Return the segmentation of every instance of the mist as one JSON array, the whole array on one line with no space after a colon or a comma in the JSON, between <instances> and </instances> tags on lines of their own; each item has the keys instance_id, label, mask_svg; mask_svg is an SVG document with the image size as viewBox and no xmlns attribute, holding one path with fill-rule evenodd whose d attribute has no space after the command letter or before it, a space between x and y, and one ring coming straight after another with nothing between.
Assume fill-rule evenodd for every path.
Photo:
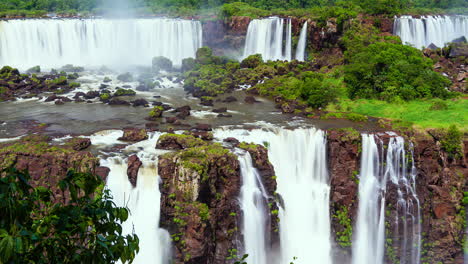
<instances>
[{"instance_id":1,"label":"mist","mask_svg":"<svg viewBox=\"0 0 468 264\"><path fill-rule=\"evenodd\" d=\"M101 0L98 9L102 10L102 14L104 17L119 18L129 18L138 16L136 12L137 8L141 7L141 4L134 0Z\"/></svg>"}]
</instances>

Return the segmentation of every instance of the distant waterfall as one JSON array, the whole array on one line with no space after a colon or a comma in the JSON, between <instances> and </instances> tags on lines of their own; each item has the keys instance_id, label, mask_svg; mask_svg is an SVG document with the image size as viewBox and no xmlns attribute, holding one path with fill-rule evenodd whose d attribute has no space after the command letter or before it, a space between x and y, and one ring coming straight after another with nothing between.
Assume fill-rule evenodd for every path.
<instances>
[{"instance_id":1,"label":"distant waterfall","mask_svg":"<svg viewBox=\"0 0 468 264\"><path fill-rule=\"evenodd\" d=\"M243 59L244 57L255 54L261 54L264 60L292 60L292 26L291 19L285 19L277 17L269 17L271 18L259 19L255 19L250 22L247 33ZM296 59L301 59L297 57L297 54L302 54L302 61L305 53L307 32L305 32L299 41L299 43L303 42L303 46L297 48L296 52Z\"/></svg>"},{"instance_id":2,"label":"distant waterfall","mask_svg":"<svg viewBox=\"0 0 468 264\"><path fill-rule=\"evenodd\" d=\"M431 43L438 47L443 47L448 43L463 36L468 40L468 16L424 16L420 18L414 18L410 16L402 16L398 18L395 18L394 27L394 34L400 36L403 43L407 43L417 48L428 47Z\"/></svg>"},{"instance_id":3,"label":"distant waterfall","mask_svg":"<svg viewBox=\"0 0 468 264\"><path fill-rule=\"evenodd\" d=\"M195 56L196 51L202 44L202 30L201 23L197 21L159 18L155 19L35 19L0 21L0 65L9 65L23 69L38 65L48 68L60 67L66 64L71 64L83 66L99 66L104 65L114 67L133 65L151 65L151 61L154 56L164 56L172 60L174 66L181 66L182 59Z\"/></svg>"},{"instance_id":4,"label":"distant waterfall","mask_svg":"<svg viewBox=\"0 0 468 264\"><path fill-rule=\"evenodd\" d=\"M420 264L421 240L420 206L416 191L416 171L411 151L411 160L407 157L403 138L392 134L387 147L385 159L382 158L384 154L384 147L379 148L376 142L376 136L364 134L362 138L362 152L359 188L359 205L353 245L352 264L380 264L384 263L386 237L385 238L386 219L386 194L390 192L396 193L396 201L387 201L392 204L391 212L395 217L389 220L396 230L390 230L390 234L395 238L391 246L397 245L400 258L398 263L405 264ZM410 163L410 168L406 165Z\"/></svg>"},{"instance_id":5,"label":"distant waterfall","mask_svg":"<svg viewBox=\"0 0 468 264\"><path fill-rule=\"evenodd\" d=\"M247 152L239 156L240 165L241 167L242 183L240 201L243 217L241 230L244 240L244 253L248 254L249 256L247 260L249 263L262 264L268 264L267 258L266 237L267 225L269 222L268 208L266 202L267 201L266 192L263 186L261 178L257 170L252 166L252 159L249 153Z\"/></svg>"},{"instance_id":6,"label":"distant waterfall","mask_svg":"<svg viewBox=\"0 0 468 264\"><path fill-rule=\"evenodd\" d=\"M330 189L326 159L326 139L325 134L322 130L310 129L300 129L290 130L278 128L271 131L257 130L248 131L244 130L216 130L214 135L218 138L234 137L242 141L251 142L268 146L269 158L275 169L277 177L277 192L282 198L284 206L279 208L281 257L272 259L267 263L290 263L295 256L294 264L308 264L313 263L332 264L331 249L331 234L329 204Z\"/></svg>"},{"instance_id":7,"label":"distant waterfall","mask_svg":"<svg viewBox=\"0 0 468 264\"><path fill-rule=\"evenodd\" d=\"M296 51L296 59L300 61L305 61L305 52L307 41L307 22L305 22L301 31L298 44Z\"/></svg>"}]
</instances>

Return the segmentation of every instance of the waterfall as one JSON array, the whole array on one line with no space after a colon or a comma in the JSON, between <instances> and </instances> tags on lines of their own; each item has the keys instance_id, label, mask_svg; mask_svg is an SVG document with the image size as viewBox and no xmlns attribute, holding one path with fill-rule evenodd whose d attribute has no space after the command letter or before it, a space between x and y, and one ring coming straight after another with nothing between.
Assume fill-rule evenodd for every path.
<instances>
[{"instance_id":1,"label":"waterfall","mask_svg":"<svg viewBox=\"0 0 468 264\"><path fill-rule=\"evenodd\" d=\"M283 201L279 209L281 258L272 257L268 263L290 263L295 256L294 264L308 264L313 263L332 264L331 249L329 199L330 189L326 161L326 140L325 133L321 130L301 128L302 129L289 130L281 128L276 128L268 131L258 129L250 131L242 130L215 130L215 136L220 139L230 137L234 137L242 141L253 142L267 146L270 160L274 167L277 177L277 192L281 197Z\"/></svg>"},{"instance_id":2,"label":"waterfall","mask_svg":"<svg viewBox=\"0 0 468 264\"><path fill-rule=\"evenodd\" d=\"M386 237L386 223L385 218L387 213L392 212L395 218L389 219L395 228L390 233L395 240L389 247L398 246L400 264L419 264L421 251L421 227L420 206L416 191L416 171L413 159L413 151L411 147L411 161L407 155L403 138L390 133L390 137L386 152L385 161L383 158L385 150L383 143L379 140L380 148L376 142L376 135L362 134L362 146L361 169L359 180L359 204L354 238L352 264L380 264L384 263ZM388 201L392 206L386 212L386 194L396 193L396 201ZM409 169L407 163L412 163Z\"/></svg>"},{"instance_id":3,"label":"waterfall","mask_svg":"<svg viewBox=\"0 0 468 264\"><path fill-rule=\"evenodd\" d=\"M285 19L277 17L269 17L271 18L259 19L255 19L251 21L248 27L243 58L247 57L254 54L261 54L264 60L292 60L292 23L291 19ZM304 35L301 39L303 43L302 46L298 46L296 53L296 59L301 60L297 56L302 54L303 59L306 43L306 30L303 28L301 32L304 31Z\"/></svg>"},{"instance_id":4,"label":"waterfall","mask_svg":"<svg viewBox=\"0 0 468 264\"><path fill-rule=\"evenodd\" d=\"M463 37L468 38L468 16L424 16L420 18L414 18L410 16L395 17L394 28L394 34L399 36L403 42L411 45L417 48L427 47L432 44L438 47L443 47L448 43L458 38Z\"/></svg>"},{"instance_id":5,"label":"waterfall","mask_svg":"<svg viewBox=\"0 0 468 264\"><path fill-rule=\"evenodd\" d=\"M174 66L181 66L182 59L195 56L196 51L202 44L202 30L201 23L197 21L175 19L158 18L154 19L35 19L0 21L0 65L9 65L23 69L38 65L47 68L56 68L68 64L84 66L99 66L103 65L115 67L133 65L145 65L150 66L152 58L156 56L164 56L172 60Z\"/></svg>"},{"instance_id":6,"label":"waterfall","mask_svg":"<svg viewBox=\"0 0 468 264\"><path fill-rule=\"evenodd\" d=\"M307 22L305 22L301 30L301 31L300 35L296 52L296 59L300 61L305 61L305 52L307 40Z\"/></svg>"},{"instance_id":7,"label":"waterfall","mask_svg":"<svg viewBox=\"0 0 468 264\"><path fill-rule=\"evenodd\" d=\"M137 184L134 189L128 179L127 172L127 161L119 157L111 157L101 160L101 165L111 168L108 176L106 186L111 192L113 199L117 206L126 207L129 209L129 216L126 222L122 223L122 234L128 234L135 233L138 237L140 241L139 245L140 249L133 263L143 263L168 264L171 257L171 237L167 231L159 227L160 215L160 206L161 194L159 188L159 178L157 170L157 160L154 147L158 135L153 135L149 140L143 141L131 146L127 147L126 150L144 149L138 155L143 164L140 168L138 173Z\"/></svg>"},{"instance_id":8,"label":"waterfall","mask_svg":"<svg viewBox=\"0 0 468 264\"><path fill-rule=\"evenodd\" d=\"M242 232L244 239L244 252L249 255L247 260L249 263L262 264L267 264L266 239L267 224L269 219L267 213L268 212L266 204L266 192L263 186L261 178L257 170L253 166L250 154L247 152L242 155L239 158L241 168L242 182L240 201L243 217Z\"/></svg>"},{"instance_id":9,"label":"waterfall","mask_svg":"<svg viewBox=\"0 0 468 264\"><path fill-rule=\"evenodd\" d=\"M353 245L353 251L352 264L382 264L384 253L384 235L385 231L384 214L385 196L381 194L381 185L379 175L381 174L379 165L380 161L378 148L373 135L368 135L364 134L362 137L362 152L359 188L359 203L355 237Z\"/></svg>"}]
</instances>

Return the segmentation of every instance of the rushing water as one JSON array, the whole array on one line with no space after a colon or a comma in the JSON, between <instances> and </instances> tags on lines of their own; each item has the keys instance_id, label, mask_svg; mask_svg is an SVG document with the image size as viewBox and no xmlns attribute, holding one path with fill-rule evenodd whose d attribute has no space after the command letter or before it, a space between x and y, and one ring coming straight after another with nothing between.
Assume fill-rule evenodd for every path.
<instances>
[{"instance_id":1,"label":"rushing water","mask_svg":"<svg viewBox=\"0 0 468 264\"><path fill-rule=\"evenodd\" d=\"M391 134L388 144L385 148L380 140L376 143L376 135L362 134L362 148L361 167L359 187L359 205L353 247L352 264L380 264L384 263L386 236L386 202L392 205L389 209L395 217L389 220L395 228L391 233L393 244L398 246L400 264L420 264L421 244L420 206L416 191L416 171L411 151L411 161L406 154L404 139ZM396 201L386 201L386 193L390 192L389 187L396 193ZM386 150L385 160L383 157ZM406 165L410 163L410 168Z\"/></svg>"},{"instance_id":2,"label":"rushing water","mask_svg":"<svg viewBox=\"0 0 468 264\"><path fill-rule=\"evenodd\" d=\"M323 131L314 129L300 129L290 130L279 128L273 128L269 131L261 130L217 130L214 135L218 138L235 137L242 141L253 142L267 145L269 158L274 167L277 178L277 192L282 198L283 204L279 210L280 226L280 249L281 257L273 259L268 263L290 263L296 257L295 264L306 264L313 263L328 264L332 263L331 250L331 237L329 203L329 197L330 189L326 161L326 139Z\"/></svg>"},{"instance_id":3,"label":"rushing water","mask_svg":"<svg viewBox=\"0 0 468 264\"><path fill-rule=\"evenodd\" d=\"M266 249L267 237L266 233L269 220L269 216L266 201L266 192L263 186L261 178L257 170L252 166L252 158L248 152L239 156L239 158L241 169L242 183L240 199L240 203L243 216L242 232L244 244L244 252L249 255L248 260L249 262L257 264L267 264L267 247Z\"/></svg>"},{"instance_id":4,"label":"rushing water","mask_svg":"<svg viewBox=\"0 0 468 264\"><path fill-rule=\"evenodd\" d=\"M442 47L453 40L464 36L468 40L468 16L424 16L420 18L416 18L409 16L402 16L398 18L395 18L394 29L394 34L400 36L403 43L407 43L417 48L428 47L431 43L438 47Z\"/></svg>"},{"instance_id":5,"label":"rushing water","mask_svg":"<svg viewBox=\"0 0 468 264\"><path fill-rule=\"evenodd\" d=\"M60 67L66 64L71 64L83 66L99 66L103 65L117 67L133 65L151 65L151 59L155 56L164 56L171 59L175 66L181 66L182 59L195 56L195 52L202 44L202 30L201 23L197 21L174 19L159 18L155 19L35 19L0 21L0 65L11 65L23 69L38 65L48 68Z\"/></svg>"},{"instance_id":6,"label":"rushing water","mask_svg":"<svg viewBox=\"0 0 468 264\"><path fill-rule=\"evenodd\" d=\"M296 51L296 59L300 61L305 61L305 53L307 42L307 22L305 22L301 31L298 44Z\"/></svg>"},{"instance_id":7,"label":"rushing water","mask_svg":"<svg viewBox=\"0 0 468 264\"><path fill-rule=\"evenodd\" d=\"M291 19L286 19L274 17L263 19L255 19L251 21L248 27L244 52L244 58L250 55L257 54L261 54L264 60L292 60L292 26ZM296 51L296 59L300 60L304 60L307 37L307 24L304 24L300 37Z\"/></svg>"},{"instance_id":8,"label":"rushing water","mask_svg":"<svg viewBox=\"0 0 468 264\"><path fill-rule=\"evenodd\" d=\"M157 135L153 135L150 139L126 148L130 151L138 148L143 150L138 155L143 164L138 173L137 184L135 189L128 180L127 171L127 160L120 157L112 157L101 160L101 164L110 168L110 172L107 181L107 186L113 195L113 199L117 206L126 206L129 210L129 218L122 226L123 234L129 234L134 233L138 236L140 249L133 263L144 263L165 264L169 263L170 257L170 244L171 238L166 230L159 228L160 212L160 204L161 194L159 190L159 178L157 172L157 158L154 151L154 145L157 139ZM102 145L119 143L115 139L114 133L111 132L103 134L98 134L91 137L93 144Z\"/></svg>"}]
</instances>

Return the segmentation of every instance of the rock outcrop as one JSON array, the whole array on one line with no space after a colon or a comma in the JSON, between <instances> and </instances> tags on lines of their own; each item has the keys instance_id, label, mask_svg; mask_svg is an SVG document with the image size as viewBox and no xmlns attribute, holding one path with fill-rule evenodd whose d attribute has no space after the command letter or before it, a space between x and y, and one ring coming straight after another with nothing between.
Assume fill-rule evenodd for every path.
<instances>
[{"instance_id":1,"label":"rock outcrop","mask_svg":"<svg viewBox=\"0 0 468 264\"><path fill-rule=\"evenodd\" d=\"M236 156L219 144L204 143L204 145L188 146L181 150L163 155L159 158L158 167L159 174L163 182L161 189L162 196L161 205L161 226L169 231L173 240L175 263L224 263L229 255L229 249L236 248L236 242L238 231L240 210L237 200L241 184L239 162ZM167 138L160 139L157 146L186 146L180 143L172 143L177 141L176 137L171 136L171 145L161 141L169 142ZM199 142L198 139L192 137L193 142Z\"/></svg>"}]
</instances>

